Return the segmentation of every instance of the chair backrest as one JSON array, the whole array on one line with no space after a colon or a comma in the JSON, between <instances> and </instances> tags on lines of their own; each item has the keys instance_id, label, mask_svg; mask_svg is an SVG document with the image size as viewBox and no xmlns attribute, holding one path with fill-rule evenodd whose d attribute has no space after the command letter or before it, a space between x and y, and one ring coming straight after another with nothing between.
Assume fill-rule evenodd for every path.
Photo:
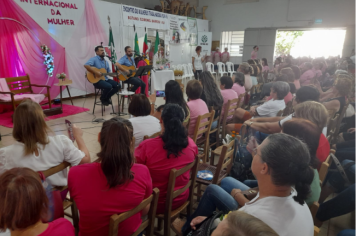
<instances>
[{"instance_id":1,"label":"chair backrest","mask_svg":"<svg viewBox=\"0 0 356 236\"><path fill-rule=\"evenodd\" d=\"M213 63L209 62L207 62L206 65L207 71L212 72L210 73L214 72L214 67Z\"/></svg>"},{"instance_id":2,"label":"chair backrest","mask_svg":"<svg viewBox=\"0 0 356 236\"><path fill-rule=\"evenodd\" d=\"M185 121L184 120L183 125L187 130L189 128L190 118L190 117Z\"/></svg>"},{"instance_id":3,"label":"chair backrest","mask_svg":"<svg viewBox=\"0 0 356 236\"><path fill-rule=\"evenodd\" d=\"M68 163L69 162L62 162L62 163L56 166L44 171L41 171L44 175L46 178L61 171L65 169L72 164Z\"/></svg>"},{"instance_id":4,"label":"chair backrest","mask_svg":"<svg viewBox=\"0 0 356 236\"><path fill-rule=\"evenodd\" d=\"M150 209L146 220L142 221L142 222L140 226L132 236L134 236L139 235L142 231L146 229L146 231L145 235L149 236L153 236L154 226L155 219L157 206L159 195L159 189L154 187L152 195L142 201L138 206L131 210L127 212L122 213L119 215L115 214L110 217L109 232L109 236L117 236L118 232L119 224L125 220L136 214L141 211L150 204Z\"/></svg>"},{"instance_id":5,"label":"chair backrest","mask_svg":"<svg viewBox=\"0 0 356 236\"><path fill-rule=\"evenodd\" d=\"M227 117L228 117L234 114L235 110L239 107L240 100L239 98L235 98L237 99L230 100L229 99L223 109L224 110L224 114L223 115L221 125L222 123L222 138L225 138L226 133L224 132L226 131Z\"/></svg>"},{"instance_id":6,"label":"chair backrest","mask_svg":"<svg viewBox=\"0 0 356 236\"><path fill-rule=\"evenodd\" d=\"M12 92L16 94L29 93L33 93L30 81L29 75L25 75L25 76L16 77L12 77L6 78L5 79L10 90Z\"/></svg>"},{"instance_id":7,"label":"chair backrest","mask_svg":"<svg viewBox=\"0 0 356 236\"><path fill-rule=\"evenodd\" d=\"M162 132L156 132L158 133L154 133L154 134L150 136L146 135L143 137L143 140L154 138L158 137L161 133Z\"/></svg>"},{"instance_id":8,"label":"chair backrest","mask_svg":"<svg viewBox=\"0 0 356 236\"><path fill-rule=\"evenodd\" d=\"M209 113L207 113L203 115L198 116L196 123L195 129L193 137L193 140L196 144L199 135L205 134L205 138L209 139L209 134L214 117L215 112L214 110Z\"/></svg>"},{"instance_id":9,"label":"chair backrest","mask_svg":"<svg viewBox=\"0 0 356 236\"><path fill-rule=\"evenodd\" d=\"M177 15L179 11L181 3L181 1L175 0L171 2L171 12L172 14Z\"/></svg>"},{"instance_id":10,"label":"chair backrest","mask_svg":"<svg viewBox=\"0 0 356 236\"><path fill-rule=\"evenodd\" d=\"M183 71L183 76L186 76L184 77L189 76L190 76L189 70L188 69L188 65L184 64L182 65Z\"/></svg>"},{"instance_id":11,"label":"chair backrest","mask_svg":"<svg viewBox=\"0 0 356 236\"><path fill-rule=\"evenodd\" d=\"M176 66L177 70L183 70L183 66L180 64L179 64Z\"/></svg>"},{"instance_id":12,"label":"chair backrest","mask_svg":"<svg viewBox=\"0 0 356 236\"><path fill-rule=\"evenodd\" d=\"M330 153L326 160L322 163L319 170L319 174L320 184L323 184L324 181L328 172L328 170L332 163L332 158Z\"/></svg>"},{"instance_id":13,"label":"chair backrest","mask_svg":"<svg viewBox=\"0 0 356 236\"><path fill-rule=\"evenodd\" d=\"M235 139L228 144L227 145L223 145L222 150L220 155L218 164L217 165L216 172L213 178L212 182L213 184L217 184L219 177L220 174L219 173L226 168L226 171L228 175L232 167L233 161L233 156L235 143Z\"/></svg>"},{"instance_id":14,"label":"chair backrest","mask_svg":"<svg viewBox=\"0 0 356 236\"><path fill-rule=\"evenodd\" d=\"M227 72L234 72L234 64L231 62L226 62L227 70Z\"/></svg>"},{"instance_id":15,"label":"chair backrest","mask_svg":"<svg viewBox=\"0 0 356 236\"><path fill-rule=\"evenodd\" d=\"M246 93L242 93L244 94L240 94L238 97L239 101L238 106L238 108L241 108L243 104L244 96L245 98Z\"/></svg>"},{"instance_id":16,"label":"chair backrest","mask_svg":"<svg viewBox=\"0 0 356 236\"><path fill-rule=\"evenodd\" d=\"M176 65L175 65L171 65L170 67L174 69L175 71L177 67Z\"/></svg>"},{"instance_id":17,"label":"chair backrest","mask_svg":"<svg viewBox=\"0 0 356 236\"><path fill-rule=\"evenodd\" d=\"M211 130L210 129L209 135L216 132L216 141L212 143L212 142L209 141L209 145L210 147L214 145L216 145L218 146L219 135L221 119L221 109L218 110L213 107L215 106L209 106L209 112L216 111L218 113L217 117L214 113L214 117L213 122L217 121L218 124L217 125L215 129Z\"/></svg>"},{"instance_id":18,"label":"chair backrest","mask_svg":"<svg viewBox=\"0 0 356 236\"><path fill-rule=\"evenodd\" d=\"M193 66L190 62L187 66L188 72L190 75L194 75Z\"/></svg>"},{"instance_id":19,"label":"chair backrest","mask_svg":"<svg viewBox=\"0 0 356 236\"><path fill-rule=\"evenodd\" d=\"M285 110L284 108L282 116L286 116L290 115L293 111L292 101L289 101L286 105Z\"/></svg>"},{"instance_id":20,"label":"chair backrest","mask_svg":"<svg viewBox=\"0 0 356 236\"><path fill-rule=\"evenodd\" d=\"M225 64L221 62L218 62L217 64L218 68L218 72L221 73L226 73L225 68Z\"/></svg>"},{"instance_id":21,"label":"chair backrest","mask_svg":"<svg viewBox=\"0 0 356 236\"><path fill-rule=\"evenodd\" d=\"M187 202L189 204L187 210L187 214L190 215L192 214L192 208L194 192L194 189L197 176L198 158L196 156L193 162L178 170L174 169L173 168L170 172L167 191L164 217L166 222L172 218L171 214L172 210L172 204L173 200L184 192L189 188L189 196ZM188 183L183 187L179 189L175 190L174 191L176 178L180 176L190 170L190 178Z\"/></svg>"}]
</instances>

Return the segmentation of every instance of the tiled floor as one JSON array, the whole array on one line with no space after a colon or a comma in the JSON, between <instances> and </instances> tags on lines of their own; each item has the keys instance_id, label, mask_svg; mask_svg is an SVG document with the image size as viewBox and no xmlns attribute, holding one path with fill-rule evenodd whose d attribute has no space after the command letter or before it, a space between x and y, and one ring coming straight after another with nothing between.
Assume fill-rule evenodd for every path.
<instances>
[{"instance_id":1,"label":"tiled floor","mask_svg":"<svg viewBox=\"0 0 356 236\"><path fill-rule=\"evenodd\" d=\"M62 134L67 135L67 131L63 120L67 119L78 126L83 129L83 138L90 152L91 160L93 161L97 159L96 155L100 150L100 146L98 142L98 134L101 129L102 123L94 123L91 121L95 118L92 113L94 101L94 96L86 98L77 98L73 100L75 106L90 108L90 111L67 117L48 121L47 123L55 134ZM319 236L334 236L343 229L355 228L355 217L352 217L350 213L330 220L324 223L321 228ZM12 129L0 126L0 132L2 136L2 141L0 141L0 148L10 145L14 142L14 140L11 135ZM94 115L98 118L109 119L115 116L110 115L111 107L107 107L103 117L101 114L101 110L100 106L97 106ZM113 97L114 108L116 112L118 102L116 97ZM160 105L164 103L163 98L157 98L156 105ZM70 101L63 101L63 103L70 105ZM124 118L130 118L127 114L126 116L121 116ZM127 113L127 104L125 104L125 110Z\"/></svg>"}]
</instances>

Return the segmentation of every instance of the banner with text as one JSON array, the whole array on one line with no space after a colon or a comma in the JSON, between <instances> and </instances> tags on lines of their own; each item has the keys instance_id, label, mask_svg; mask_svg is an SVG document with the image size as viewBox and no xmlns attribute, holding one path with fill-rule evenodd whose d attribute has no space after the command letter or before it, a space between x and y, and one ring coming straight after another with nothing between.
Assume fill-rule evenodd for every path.
<instances>
[{"instance_id":1,"label":"banner with text","mask_svg":"<svg viewBox=\"0 0 356 236\"><path fill-rule=\"evenodd\" d=\"M178 23L178 16L169 14L168 17L169 15L170 28L169 33L170 39L170 43L179 43L180 39L179 27Z\"/></svg>"},{"instance_id":2,"label":"banner with text","mask_svg":"<svg viewBox=\"0 0 356 236\"><path fill-rule=\"evenodd\" d=\"M187 19L187 17L181 16L179 16L178 19L179 31L180 43L188 43L189 41L189 27Z\"/></svg>"},{"instance_id":3,"label":"banner with text","mask_svg":"<svg viewBox=\"0 0 356 236\"><path fill-rule=\"evenodd\" d=\"M198 45L202 47L202 52L201 50L202 55L208 55L208 57L211 53L212 36L212 32L198 32Z\"/></svg>"},{"instance_id":4,"label":"banner with text","mask_svg":"<svg viewBox=\"0 0 356 236\"><path fill-rule=\"evenodd\" d=\"M135 7L132 6L122 5L123 19L123 21L124 25L129 26L147 27L148 28L155 29L168 30L170 27L170 23L168 18L168 14L163 13Z\"/></svg>"},{"instance_id":5,"label":"banner with text","mask_svg":"<svg viewBox=\"0 0 356 236\"><path fill-rule=\"evenodd\" d=\"M187 20L189 27L189 45L192 46L197 46L198 44L198 38L197 40L198 34L197 20L196 18L192 18L188 17Z\"/></svg>"}]
</instances>

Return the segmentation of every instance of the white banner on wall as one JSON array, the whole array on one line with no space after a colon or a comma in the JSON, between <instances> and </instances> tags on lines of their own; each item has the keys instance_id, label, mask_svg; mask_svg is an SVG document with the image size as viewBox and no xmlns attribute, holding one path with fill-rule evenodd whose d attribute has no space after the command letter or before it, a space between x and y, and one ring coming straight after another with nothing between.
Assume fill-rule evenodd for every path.
<instances>
[{"instance_id":1,"label":"white banner on wall","mask_svg":"<svg viewBox=\"0 0 356 236\"><path fill-rule=\"evenodd\" d=\"M187 43L189 39L189 27L187 19L187 17L181 16L179 16L178 19L179 31L180 43Z\"/></svg>"},{"instance_id":2,"label":"white banner on wall","mask_svg":"<svg viewBox=\"0 0 356 236\"><path fill-rule=\"evenodd\" d=\"M132 26L134 25L140 27L144 27L151 28L155 29L168 30L170 26L170 23L168 18L168 14L163 13L155 11L148 10L131 6L123 5L122 4L123 20L124 25L128 26Z\"/></svg>"},{"instance_id":3,"label":"white banner on wall","mask_svg":"<svg viewBox=\"0 0 356 236\"><path fill-rule=\"evenodd\" d=\"M211 53L212 36L212 32L198 32L198 45L202 47L202 55L210 55Z\"/></svg>"},{"instance_id":4,"label":"white banner on wall","mask_svg":"<svg viewBox=\"0 0 356 236\"><path fill-rule=\"evenodd\" d=\"M198 37L198 33L197 20L196 18L192 18L188 17L187 20L189 27L189 42L190 46L197 46L198 42L197 35Z\"/></svg>"}]
</instances>

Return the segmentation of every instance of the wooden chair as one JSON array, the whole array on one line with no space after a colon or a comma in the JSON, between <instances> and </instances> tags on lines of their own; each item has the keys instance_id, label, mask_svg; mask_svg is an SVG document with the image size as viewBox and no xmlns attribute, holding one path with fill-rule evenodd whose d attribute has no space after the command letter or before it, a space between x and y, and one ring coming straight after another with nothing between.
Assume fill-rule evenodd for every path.
<instances>
[{"instance_id":1,"label":"wooden chair","mask_svg":"<svg viewBox=\"0 0 356 236\"><path fill-rule=\"evenodd\" d=\"M243 101L246 94L247 93L242 93L244 94L240 94L238 97L239 101L238 106L237 108L241 108L243 105Z\"/></svg>"},{"instance_id":2,"label":"wooden chair","mask_svg":"<svg viewBox=\"0 0 356 236\"><path fill-rule=\"evenodd\" d=\"M161 130L160 132L154 133L154 134L150 136L146 135L143 137L143 140L150 139L158 137L161 133Z\"/></svg>"},{"instance_id":3,"label":"wooden chair","mask_svg":"<svg viewBox=\"0 0 356 236\"><path fill-rule=\"evenodd\" d=\"M159 189L154 187L152 195L146 199L145 199L136 207L128 212L122 213L119 215L115 214L110 217L109 232L108 236L117 236L118 234L118 230L120 223L141 211L147 206L150 204L150 209L146 220L143 221L140 226L132 236L136 236L146 229L145 235L148 236L153 236L155 218L159 195Z\"/></svg>"},{"instance_id":4,"label":"wooden chair","mask_svg":"<svg viewBox=\"0 0 356 236\"><path fill-rule=\"evenodd\" d=\"M234 151L235 139L228 144L229 145L224 145L220 147L218 147L222 149L217 166L210 165L206 163L199 163L198 166L198 171L207 170L211 171L213 175L213 179L211 180L206 180L198 178L196 180L198 188L197 193L198 199L200 199L201 195L201 184L205 185L214 184L220 185L222 179L226 177L229 174L232 167L233 161L233 155Z\"/></svg>"},{"instance_id":5,"label":"wooden chair","mask_svg":"<svg viewBox=\"0 0 356 236\"><path fill-rule=\"evenodd\" d=\"M329 156L327 158L321 165L319 170L319 174L320 184L322 185L325 179L328 172L330 165L331 167L332 161L331 154L334 154L335 152L335 150L331 149L330 152Z\"/></svg>"},{"instance_id":6,"label":"wooden chair","mask_svg":"<svg viewBox=\"0 0 356 236\"><path fill-rule=\"evenodd\" d=\"M7 105L12 105L14 110L16 109L16 105L18 105L24 100L15 100L14 96L18 94L23 94L25 93L34 94L32 87L37 87L46 88L47 93L43 95L48 98L49 108L52 108L51 102L50 91L50 86L45 85L41 85L31 84L30 78L28 74L24 76L16 77L5 78L5 79L10 90L10 92L1 92L0 90L0 94L6 94L11 95L11 101L0 101L0 104Z\"/></svg>"},{"instance_id":7,"label":"wooden chair","mask_svg":"<svg viewBox=\"0 0 356 236\"><path fill-rule=\"evenodd\" d=\"M65 210L70 207L71 207L71 214L65 212L64 214L67 216L72 218L73 220L73 224L76 231L76 235L78 235L79 229L79 216L77 207L73 199L65 199L63 202L63 206L64 210ZM63 163L44 171L42 171L43 174L46 178L63 170L70 166L70 163L66 162L63 162ZM64 187L56 188L57 190L62 191L66 190L69 187L65 186Z\"/></svg>"},{"instance_id":8,"label":"wooden chair","mask_svg":"<svg viewBox=\"0 0 356 236\"><path fill-rule=\"evenodd\" d=\"M314 236L316 236L320 233L320 229L316 226L314 226Z\"/></svg>"},{"instance_id":9,"label":"wooden chair","mask_svg":"<svg viewBox=\"0 0 356 236\"><path fill-rule=\"evenodd\" d=\"M211 128L212 123L214 119L215 110L211 112L200 116L198 116L195 126L195 129L194 134L192 139L196 144L197 146L202 147L202 145L204 149L203 154L199 154L199 159L202 159L203 163L205 163L209 155L208 156L209 150L209 136ZM199 138L198 137L199 135L203 135ZM205 121L203 123L203 120L207 120Z\"/></svg>"},{"instance_id":10,"label":"wooden chair","mask_svg":"<svg viewBox=\"0 0 356 236\"><path fill-rule=\"evenodd\" d=\"M284 108L282 116L287 116L293 113L293 107L292 103L294 102L290 101L286 104L285 110Z\"/></svg>"},{"instance_id":11,"label":"wooden chair","mask_svg":"<svg viewBox=\"0 0 356 236\"><path fill-rule=\"evenodd\" d=\"M173 169L170 172L169 182L167 192L165 209L165 213L157 215L156 218L158 218L158 226L154 234L157 235L163 235L158 232L162 230L162 221L164 221L164 236L170 236L171 226L172 228L172 223L179 215L183 210L187 209L187 214L190 215L192 214L192 208L194 193L194 188L196 180L197 172L197 168L199 160L197 156L194 161L179 170ZM188 189L189 187L189 196L187 201L178 208L172 211L172 205L173 199L177 197ZM188 183L182 188L174 190L176 178L189 171L190 169L190 179Z\"/></svg>"},{"instance_id":12,"label":"wooden chair","mask_svg":"<svg viewBox=\"0 0 356 236\"><path fill-rule=\"evenodd\" d=\"M183 125L187 130L189 128L190 120L190 118L188 118L188 121L187 119L184 123L183 121Z\"/></svg>"},{"instance_id":13,"label":"wooden chair","mask_svg":"<svg viewBox=\"0 0 356 236\"><path fill-rule=\"evenodd\" d=\"M224 137L225 139L226 133L227 117L232 115L233 116L235 112L235 111L239 106L240 100L239 98L235 98L237 99L229 100L227 103L224 108L224 113L221 124L222 124L222 133L221 131L222 137L221 135L222 140Z\"/></svg>"},{"instance_id":14,"label":"wooden chair","mask_svg":"<svg viewBox=\"0 0 356 236\"><path fill-rule=\"evenodd\" d=\"M218 123L216 128L212 130L210 130L209 135L209 149L212 149L213 146L220 146L220 140L219 135L221 119L221 109L217 111L219 115L214 119L212 123L216 122ZM211 134L214 134L215 132L215 138L216 136L215 142L211 143L210 142L210 138ZM213 165L214 163L214 157L213 153L211 153L210 160L210 164ZM209 112L210 112L214 111L214 107L212 106L210 107L209 108Z\"/></svg>"},{"instance_id":15,"label":"wooden chair","mask_svg":"<svg viewBox=\"0 0 356 236\"><path fill-rule=\"evenodd\" d=\"M195 16L196 19L197 17L197 15L202 15L202 19L207 19L205 13L205 12L208 7L209 6L203 6L202 11L202 13L197 12L196 10L196 6L192 7L194 8Z\"/></svg>"}]
</instances>

